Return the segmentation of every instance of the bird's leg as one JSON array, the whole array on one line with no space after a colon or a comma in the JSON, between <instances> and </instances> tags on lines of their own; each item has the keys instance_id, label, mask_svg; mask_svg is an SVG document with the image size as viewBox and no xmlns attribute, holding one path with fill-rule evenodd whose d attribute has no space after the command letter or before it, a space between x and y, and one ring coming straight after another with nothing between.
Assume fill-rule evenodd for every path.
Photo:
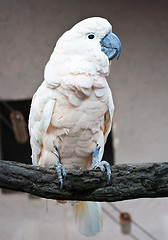
<instances>
[{"instance_id":1,"label":"bird's leg","mask_svg":"<svg viewBox=\"0 0 168 240\"><path fill-rule=\"evenodd\" d=\"M99 150L100 148L98 144L95 150L92 154L92 168L95 169L96 165L99 161Z\"/></svg>"},{"instance_id":2,"label":"bird's leg","mask_svg":"<svg viewBox=\"0 0 168 240\"><path fill-rule=\"evenodd\" d=\"M105 172L105 168L107 170L108 180L110 183L111 175L111 169L110 164L106 161L101 161L99 158L99 153L100 147L98 144L95 150L92 154L92 167L93 169L100 168L103 173Z\"/></svg>"},{"instance_id":3,"label":"bird's leg","mask_svg":"<svg viewBox=\"0 0 168 240\"><path fill-rule=\"evenodd\" d=\"M60 187L62 190L63 186L63 177L65 180L66 176L66 172L60 161L61 160L60 155L57 149L58 148L54 149L54 153L57 157L57 159L59 159L58 163L53 165L53 166L50 167L50 169L55 169L57 171L58 179L59 180L61 185Z\"/></svg>"}]
</instances>

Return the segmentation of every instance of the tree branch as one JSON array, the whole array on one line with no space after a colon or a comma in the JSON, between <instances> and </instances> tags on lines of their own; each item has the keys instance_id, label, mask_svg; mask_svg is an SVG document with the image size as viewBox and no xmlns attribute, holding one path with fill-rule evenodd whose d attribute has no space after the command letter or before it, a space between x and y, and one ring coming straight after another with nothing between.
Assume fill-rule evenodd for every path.
<instances>
[{"instance_id":1,"label":"tree branch","mask_svg":"<svg viewBox=\"0 0 168 240\"><path fill-rule=\"evenodd\" d=\"M71 171L67 171L67 177L64 181L64 185L62 191L60 188L60 184L57 178L56 172L52 169L46 169L29 165L8 161L0 160L0 187L29 193L35 195L45 198L61 200L77 200L100 201L110 201L110 202L130 199L141 198L168 197L168 162L136 164L137 165L128 164L116 165L112 167L112 178L110 183L108 183L106 174L103 175L99 170Z\"/></svg>"}]
</instances>

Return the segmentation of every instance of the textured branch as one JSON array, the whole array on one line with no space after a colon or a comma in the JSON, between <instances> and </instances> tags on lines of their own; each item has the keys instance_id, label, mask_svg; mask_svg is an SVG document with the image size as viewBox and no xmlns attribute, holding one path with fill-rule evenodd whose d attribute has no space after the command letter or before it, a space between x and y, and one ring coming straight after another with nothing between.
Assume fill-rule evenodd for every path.
<instances>
[{"instance_id":1,"label":"textured branch","mask_svg":"<svg viewBox=\"0 0 168 240\"><path fill-rule=\"evenodd\" d=\"M19 163L0 160L0 187L29 193L35 195L46 198L61 200L78 200L101 201L110 201L110 202L130 199L141 198L168 197L168 162L158 163L148 163L132 165L130 164L116 165L112 167L112 179L110 183L108 183L106 174L103 175L99 170L72 171L67 173L67 177L64 181L64 185L62 190L60 189L60 185L57 179L57 175L53 169L46 169L29 165Z\"/></svg>"}]
</instances>

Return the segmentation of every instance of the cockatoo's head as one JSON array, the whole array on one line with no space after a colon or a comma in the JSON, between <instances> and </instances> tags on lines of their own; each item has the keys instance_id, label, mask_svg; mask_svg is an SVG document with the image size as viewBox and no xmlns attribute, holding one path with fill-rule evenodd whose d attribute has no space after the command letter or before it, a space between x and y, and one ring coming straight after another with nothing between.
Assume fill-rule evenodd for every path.
<instances>
[{"instance_id":1,"label":"cockatoo's head","mask_svg":"<svg viewBox=\"0 0 168 240\"><path fill-rule=\"evenodd\" d=\"M84 20L78 23L68 31L64 33L57 43L53 53L50 60L58 64L62 62L64 65L64 70L74 74L84 73L92 76L101 74L108 75L109 71L109 61L118 55L118 59L121 52L121 44L119 39L116 35L112 33L112 27L110 23L106 19L98 17L93 17Z\"/></svg>"}]
</instances>

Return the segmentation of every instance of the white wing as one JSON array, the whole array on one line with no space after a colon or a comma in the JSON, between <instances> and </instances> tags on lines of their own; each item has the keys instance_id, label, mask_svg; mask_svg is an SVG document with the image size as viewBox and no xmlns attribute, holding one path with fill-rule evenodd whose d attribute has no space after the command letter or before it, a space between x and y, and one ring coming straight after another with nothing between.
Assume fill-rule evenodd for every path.
<instances>
[{"instance_id":1,"label":"white wing","mask_svg":"<svg viewBox=\"0 0 168 240\"><path fill-rule=\"evenodd\" d=\"M38 165L38 163L41 153L43 147L42 142L42 137L44 132L46 132L49 126L51 121L52 115L56 100L52 98L49 98L50 94L48 94L48 93L53 90L48 89L42 84L34 95L32 101L29 118L29 124L30 142L32 150L32 161L33 165Z\"/></svg>"},{"instance_id":2,"label":"white wing","mask_svg":"<svg viewBox=\"0 0 168 240\"><path fill-rule=\"evenodd\" d=\"M108 136L111 130L112 124L112 120L114 112L114 107L112 95L110 88L109 89L109 108L107 112L105 114L105 118L104 129L104 133L105 143L106 141Z\"/></svg>"}]
</instances>

